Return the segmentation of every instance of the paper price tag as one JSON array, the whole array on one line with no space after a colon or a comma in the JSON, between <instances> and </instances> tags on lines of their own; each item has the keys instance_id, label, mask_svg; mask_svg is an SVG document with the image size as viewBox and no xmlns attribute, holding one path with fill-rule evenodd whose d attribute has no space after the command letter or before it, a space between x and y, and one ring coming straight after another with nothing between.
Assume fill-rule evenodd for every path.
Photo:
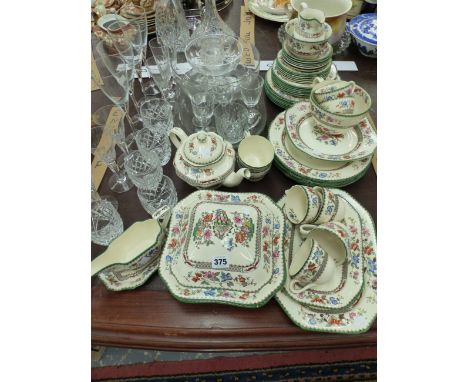
<instances>
[{"instance_id":1,"label":"paper price tag","mask_svg":"<svg viewBox=\"0 0 468 382\"><path fill-rule=\"evenodd\" d=\"M113 142L112 137L114 133L119 127L120 121L124 114L121 108L113 107L110 112L105 125L102 135L101 139L95 151L95 154L92 163L92 177L94 185L97 191L100 184L107 168L107 167L101 160L102 153L106 152L110 147Z\"/></svg>"},{"instance_id":2,"label":"paper price tag","mask_svg":"<svg viewBox=\"0 0 468 382\"><path fill-rule=\"evenodd\" d=\"M102 85L102 80L99 73L96 63L92 54L91 55L91 91L94 91L100 89L100 85Z\"/></svg>"},{"instance_id":3,"label":"paper price tag","mask_svg":"<svg viewBox=\"0 0 468 382\"><path fill-rule=\"evenodd\" d=\"M358 69L356 63L353 61L333 61L338 71L358 71Z\"/></svg>"},{"instance_id":4,"label":"paper price tag","mask_svg":"<svg viewBox=\"0 0 468 382\"><path fill-rule=\"evenodd\" d=\"M217 256L212 258L212 268L215 269L220 269L229 268L229 263L227 258L223 256Z\"/></svg>"},{"instance_id":5,"label":"paper price tag","mask_svg":"<svg viewBox=\"0 0 468 382\"><path fill-rule=\"evenodd\" d=\"M240 37L255 46L255 16L249 12L249 8L245 6L241 6L240 19ZM241 63L245 65L253 65L253 53L251 45L246 45L243 50L241 59Z\"/></svg>"}]
</instances>

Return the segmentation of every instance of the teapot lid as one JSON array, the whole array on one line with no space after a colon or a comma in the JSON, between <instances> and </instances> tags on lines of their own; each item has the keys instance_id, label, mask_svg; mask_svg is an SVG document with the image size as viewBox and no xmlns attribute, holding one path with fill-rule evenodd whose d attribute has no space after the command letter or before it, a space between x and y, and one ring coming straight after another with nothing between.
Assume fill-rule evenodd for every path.
<instances>
[{"instance_id":1,"label":"teapot lid","mask_svg":"<svg viewBox=\"0 0 468 382\"><path fill-rule=\"evenodd\" d=\"M221 137L214 133L201 131L190 136L184 144L183 151L183 155L189 162L195 166L202 166L214 163L223 157L224 150L224 143Z\"/></svg>"}]
</instances>

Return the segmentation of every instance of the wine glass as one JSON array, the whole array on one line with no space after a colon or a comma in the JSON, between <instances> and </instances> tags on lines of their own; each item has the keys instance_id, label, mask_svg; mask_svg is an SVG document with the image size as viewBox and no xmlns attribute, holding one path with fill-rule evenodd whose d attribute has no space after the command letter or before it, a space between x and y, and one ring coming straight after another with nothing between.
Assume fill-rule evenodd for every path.
<instances>
[{"instance_id":1,"label":"wine glass","mask_svg":"<svg viewBox=\"0 0 468 382\"><path fill-rule=\"evenodd\" d=\"M174 58L169 47L160 44L157 38L153 38L148 43L151 52L154 60L147 60L147 64L149 68L150 73L162 92L163 96L167 99L170 100L175 97L175 93L172 89L172 67L174 62ZM155 75L154 64L156 65L160 76L160 83L157 82L159 78L153 76L153 72Z\"/></svg>"},{"instance_id":2,"label":"wine glass","mask_svg":"<svg viewBox=\"0 0 468 382\"><path fill-rule=\"evenodd\" d=\"M210 88L205 91L199 91L191 95L191 102L194 115L193 122L194 125L201 128L203 130L208 131L208 127L214 111L214 95Z\"/></svg>"},{"instance_id":3,"label":"wine glass","mask_svg":"<svg viewBox=\"0 0 468 382\"><path fill-rule=\"evenodd\" d=\"M131 179L138 188L145 188L145 189L157 187L162 177L163 173L159 156L154 152L150 151L143 154L140 150L136 150L129 153L124 160L124 165L127 173Z\"/></svg>"},{"instance_id":4,"label":"wine glass","mask_svg":"<svg viewBox=\"0 0 468 382\"><path fill-rule=\"evenodd\" d=\"M105 137L105 143L97 146L94 152L94 156L99 160L97 161L103 162L113 173L109 180L109 186L111 190L117 193L122 193L130 190L133 186L132 182L123 169L118 166L116 160L115 139L115 135L110 135L112 136ZM103 134L107 132L103 128Z\"/></svg>"},{"instance_id":5,"label":"wine glass","mask_svg":"<svg viewBox=\"0 0 468 382\"><path fill-rule=\"evenodd\" d=\"M111 46L108 46L104 41L100 41L95 45L94 56L96 65L98 72L100 78L93 78L98 84L101 79L100 88L103 92L114 105L122 108L129 123L133 130L133 125L128 112L129 90L133 80L134 74L134 69L132 65L127 64L126 60ZM91 74L95 77L95 72Z\"/></svg>"},{"instance_id":6,"label":"wine glass","mask_svg":"<svg viewBox=\"0 0 468 382\"><path fill-rule=\"evenodd\" d=\"M173 181L167 176L163 175L162 179L156 188L138 188L137 195L145 211L151 215L160 208L164 206L167 206L171 208L177 203L177 193Z\"/></svg>"},{"instance_id":7,"label":"wine glass","mask_svg":"<svg viewBox=\"0 0 468 382\"><path fill-rule=\"evenodd\" d=\"M241 95L242 99L248 108L249 112L248 121L249 129L253 127L257 123L260 118L260 113L255 108L259 101L261 96L264 83L264 79L258 74L253 72L245 76L241 79L240 84Z\"/></svg>"},{"instance_id":8,"label":"wine glass","mask_svg":"<svg viewBox=\"0 0 468 382\"><path fill-rule=\"evenodd\" d=\"M171 145L167 133L163 131L158 132L145 127L136 133L135 140L139 150L143 155L150 155L150 153L155 152L159 157L162 166L166 165L169 161L171 156Z\"/></svg>"}]
</instances>

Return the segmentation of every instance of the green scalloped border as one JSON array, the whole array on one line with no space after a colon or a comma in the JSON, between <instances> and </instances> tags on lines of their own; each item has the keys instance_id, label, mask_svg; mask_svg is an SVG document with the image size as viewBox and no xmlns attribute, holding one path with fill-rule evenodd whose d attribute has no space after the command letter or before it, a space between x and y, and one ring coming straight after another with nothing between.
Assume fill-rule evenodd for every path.
<instances>
[{"instance_id":1,"label":"green scalloped border","mask_svg":"<svg viewBox=\"0 0 468 382\"><path fill-rule=\"evenodd\" d=\"M360 330L352 331L344 331L333 329L328 330L322 329L313 329L305 327L293 319L291 314L281 302L275 294L275 299L281 307L285 313L295 325L306 331L313 332L332 333L353 335L354 334L359 334L367 332L374 323L378 313L375 313L373 318L369 320L368 325ZM347 192L342 190L338 189L339 194L341 193L346 195L346 198L349 198L355 202L363 211L367 216L368 220L371 222L371 226L375 237L377 240L377 235L374 222L369 212ZM280 199L278 202L282 201Z\"/></svg>"},{"instance_id":2,"label":"green scalloped border","mask_svg":"<svg viewBox=\"0 0 468 382\"><path fill-rule=\"evenodd\" d=\"M281 212L283 219L283 233L282 254L281 252L282 262L283 276L278 286L273 290L263 299L255 303L247 304L249 303L241 303L233 301L226 301L210 298L205 299L189 298L185 298L178 295L173 292L163 274L159 272L160 277L171 294L176 300L186 303L200 304L209 303L213 303L250 308L257 308L262 306L269 302L283 286L286 276L286 269L284 251L284 240L286 229L285 221L286 219L282 210L272 198L266 194L255 192L234 192L214 191L214 192L231 195L234 194L240 194L244 195L249 194L258 194L263 196L270 200ZM166 247L165 243L161 256L159 268L161 267L164 260L164 251ZM206 192L209 190L199 190L192 193L185 198L181 200L178 204L191 196L197 192ZM224 288L218 288L208 287L203 289L224 290L228 290ZM190 289L190 287L182 287L186 289ZM173 207L175 211L177 206ZM171 221L173 216L171 215ZM169 222L168 226L170 226Z\"/></svg>"}]
</instances>

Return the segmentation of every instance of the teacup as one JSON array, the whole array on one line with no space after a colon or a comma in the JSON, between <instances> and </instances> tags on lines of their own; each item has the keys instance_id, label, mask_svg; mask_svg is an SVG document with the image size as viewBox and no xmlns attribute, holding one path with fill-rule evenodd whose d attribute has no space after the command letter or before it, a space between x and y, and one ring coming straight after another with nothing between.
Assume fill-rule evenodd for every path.
<instances>
[{"instance_id":1,"label":"teacup","mask_svg":"<svg viewBox=\"0 0 468 382\"><path fill-rule=\"evenodd\" d=\"M344 224L337 222L330 222L320 225L304 224L299 227L299 232L301 237L310 238L317 242L328 254L329 256L333 258L338 265L342 264L347 260L350 246L349 239L350 235L347 228Z\"/></svg>"},{"instance_id":2,"label":"teacup","mask_svg":"<svg viewBox=\"0 0 468 382\"><path fill-rule=\"evenodd\" d=\"M322 187L314 187L314 191L320 198L320 209L315 220L311 223L320 224L326 223L332 221L339 221L343 219L345 215L346 209L346 205L340 201L340 200L333 192L328 189Z\"/></svg>"},{"instance_id":3,"label":"teacup","mask_svg":"<svg viewBox=\"0 0 468 382\"><path fill-rule=\"evenodd\" d=\"M355 82L353 81L332 80L324 81L321 77L316 77L313 82L312 93L315 98L319 104L329 101L351 96L353 94L355 86Z\"/></svg>"},{"instance_id":4,"label":"teacup","mask_svg":"<svg viewBox=\"0 0 468 382\"><path fill-rule=\"evenodd\" d=\"M285 203L283 209L283 210L290 221L294 224L312 223L316 221L321 209L321 200L318 194L314 191L313 187L298 185L296 185L285 191L286 195Z\"/></svg>"},{"instance_id":5,"label":"teacup","mask_svg":"<svg viewBox=\"0 0 468 382\"><path fill-rule=\"evenodd\" d=\"M335 262L331 259L326 251L321 247L319 243L309 236L301 245L297 252L293 256L289 269L289 273L291 280L289 286L289 290L295 293L299 293L312 287L320 286L331 280L336 270Z\"/></svg>"},{"instance_id":6,"label":"teacup","mask_svg":"<svg viewBox=\"0 0 468 382\"><path fill-rule=\"evenodd\" d=\"M240 167L249 169L251 175L249 180L254 182L262 179L270 171L274 156L274 150L270 141L262 136L256 135L251 135L247 133L247 135L240 143L238 149L238 163Z\"/></svg>"},{"instance_id":7,"label":"teacup","mask_svg":"<svg viewBox=\"0 0 468 382\"><path fill-rule=\"evenodd\" d=\"M319 10L315 9L311 9L307 8L300 12L298 20L295 31L295 37L297 37L306 40L311 40L319 38L323 33L323 25L325 21L325 16L323 12Z\"/></svg>"}]
</instances>

